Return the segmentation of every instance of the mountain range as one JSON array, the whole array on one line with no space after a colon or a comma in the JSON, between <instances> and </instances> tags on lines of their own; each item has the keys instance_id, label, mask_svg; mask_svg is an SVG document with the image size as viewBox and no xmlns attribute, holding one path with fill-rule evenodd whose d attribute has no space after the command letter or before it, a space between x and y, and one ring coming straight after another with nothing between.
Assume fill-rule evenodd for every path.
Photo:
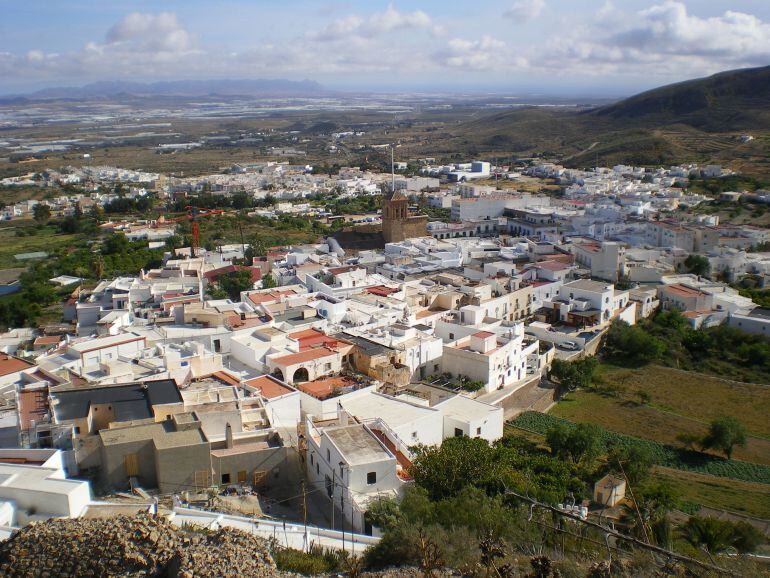
<instances>
[{"instance_id":1,"label":"mountain range","mask_svg":"<svg viewBox=\"0 0 770 578\"><path fill-rule=\"evenodd\" d=\"M107 81L97 82L78 87L55 87L43 89L22 96L28 100L49 99L79 99L123 97L170 96L184 97L217 95L224 96L317 96L325 92L323 87L315 81L306 80L294 81L283 79L224 79L220 80L188 80L166 81L148 83L124 81Z\"/></svg>"},{"instance_id":2,"label":"mountain range","mask_svg":"<svg viewBox=\"0 0 770 578\"><path fill-rule=\"evenodd\" d=\"M446 139L431 142L435 154L460 150L486 157L508 154L521 157L535 155L564 159L569 166L623 163L646 164L668 164L684 162L732 162L740 169L742 162L755 172L770 174L770 66L724 72L708 77L664 86L601 107L533 107L502 111L463 123L453 128ZM746 144L739 137L745 133L756 138Z\"/></svg>"}]
</instances>

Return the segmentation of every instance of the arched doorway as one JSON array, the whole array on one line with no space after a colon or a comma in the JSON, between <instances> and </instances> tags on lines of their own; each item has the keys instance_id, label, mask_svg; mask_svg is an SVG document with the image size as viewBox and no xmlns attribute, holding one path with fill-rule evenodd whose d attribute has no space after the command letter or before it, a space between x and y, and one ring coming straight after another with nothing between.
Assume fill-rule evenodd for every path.
<instances>
[{"instance_id":1,"label":"arched doorway","mask_svg":"<svg viewBox=\"0 0 770 578\"><path fill-rule=\"evenodd\" d=\"M274 377L279 380L284 381L284 376L282 370L279 368L275 368L271 374Z\"/></svg>"},{"instance_id":2,"label":"arched doorway","mask_svg":"<svg viewBox=\"0 0 770 578\"><path fill-rule=\"evenodd\" d=\"M296 383L299 382L304 382L309 381L309 374L307 368L301 367L295 371L292 381Z\"/></svg>"}]
</instances>

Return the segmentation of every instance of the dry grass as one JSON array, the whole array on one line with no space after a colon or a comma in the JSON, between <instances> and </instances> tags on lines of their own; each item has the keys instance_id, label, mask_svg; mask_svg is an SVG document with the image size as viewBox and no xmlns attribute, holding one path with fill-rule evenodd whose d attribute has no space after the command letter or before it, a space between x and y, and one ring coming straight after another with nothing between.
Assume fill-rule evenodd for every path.
<instances>
[{"instance_id":1,"label":"dry grass","mask_svg":"<svg viewBox=\"0 0 770 578\"><path fill-rule=\"evenodd\" d=\"M612 431L654 440L663 443L677 445L676 436L680 433L704 434L710 421L722 415L733 415L744 423L752 435L746 448L735 448L733 458L770 465L770 420L766 419L770 412L770 390L766 386L734 383L723 380L656 366L635 370L621 369L604 366L601 375L605 388L616 390L616 395L591 391L580 391L570 394L551 411L553 415L578 422L594 423ZM651 397L648 405L639 404L637 394L642 390Z\"/></svg>"},{"instance_id":2,"label":"dry grass","mask_svg":"<svg viewBox=\"0 0 770 578\"><path fill-rule=\"evenodd\" d=\"M713 476L660 467L655 467L653 471L654 478L666 482L682 500L693 503L720 509L724 509L770 520L770 488L766 485L721 478Z\"/></svg>"}]
</instances>

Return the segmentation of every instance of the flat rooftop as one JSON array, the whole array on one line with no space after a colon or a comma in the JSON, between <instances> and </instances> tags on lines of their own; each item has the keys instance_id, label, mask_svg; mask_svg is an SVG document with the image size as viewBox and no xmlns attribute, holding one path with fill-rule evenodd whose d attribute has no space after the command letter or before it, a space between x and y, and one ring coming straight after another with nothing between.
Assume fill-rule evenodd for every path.
<instances>
[{"instance_id":1,"label":"flat rooftop","mask_svg":"<svg viewBox=\"0 0 770 578\"><path fill-rule=\"evenodd\" d=\"M353 466L382 460L395 459L382 445L372 433L362 423L353 425L330 428L323 431L327 436L340 451L349 465Z\"/></svg>"},{"instance_id":2,"label":"flat rooftop","mask_svg":"<svg viewBox=\"0 0 770 578\"><path fill-rule=\"evenodd\" d=\"M267 375L263 375L246 381L243 383L246 385L258 389L263 397L266 399L273 399L296 391L277 379Z\"/></svg>"},{"instance_id":3,"label":"flat rooftop","mask_svg":"<svg viewBox=\"0 0 770 578\"><path fill-rule=\"evenodd\" d=\"M349 400L341 400L344 409L353 416L363 420L381 419L392 429L435 414L436 410L426 407L417 405L375 392L370 393L360 395Z\"/></svg>"},{"instance_id":4,"label":"flat rooftop","mask_svg":"<svg viewBox=\"0 0 770 578\"><path fill-rule=\"evenodd\" d=\"M581 279L564 284L563 288L571 288L580 290L597 292L602 293L600 292L608 291L612 284L584 279Z\"/></svg>"},{"instance_id":5,"label":"flat rooftop","mask_svg":"<svg viewBox=\"0 0 770 578\"><path fill-rule=\"evenodd\" d=\"M113 406L113 411L117 421L129 421L139 419L145 419L153 416L152 407L158 405L183 402L174 379L152 381L99 387L86 387L52 392L51 396L54 401L53 410L58 420L70 420L83 418L87 416L92 405L99 404L109 404Z\"/></svg>"},{"instance_id":6,"label":"flat rooftop","mask_svg":"<svg viewBox=\"0 0 770 578\"><path fill-rule=\"evenodd\" d=\"M464 421L476 421L486 418L492 414L503 411L501 407L493 406L461 395L457 395L441 402L434 407L441 410L444 415Z\"/></svg>"}]
</instances>

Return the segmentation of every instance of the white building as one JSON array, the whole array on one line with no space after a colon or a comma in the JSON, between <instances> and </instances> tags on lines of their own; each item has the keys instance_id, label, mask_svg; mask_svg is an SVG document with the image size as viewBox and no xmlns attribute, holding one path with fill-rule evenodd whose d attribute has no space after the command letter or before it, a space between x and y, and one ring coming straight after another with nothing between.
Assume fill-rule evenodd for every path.
<instances>
[{"instance_id":1,"label":"white building","mask_svg":"<svg viewBox=\"0 0 770 578\"><path fill-rule=\"evenodd\" d=\"M0 449L0 534L5 534L13 528L20 527L34 521L41 521L53 518L77 518L84 512L91 500L90 484L85 481L67 479L61 451L50 449Z\"/></svg>"},{"instance_id":2,"label":"white building","mask_svg":"<svg viewBox=\"0 0 770 578\"><path fill-rule=\"evenodd\" d=\"M366 424L344 424L318 428L308 419L306 423L307 439L307 450L306 471L311 488L320 490L332 503L336 516L341 516L346 527L356 532L373 533L374 529L365 516L370 502L380 497L397 497L405 480L400 477L397 458Z\"/></svg>"}]
</instances>

